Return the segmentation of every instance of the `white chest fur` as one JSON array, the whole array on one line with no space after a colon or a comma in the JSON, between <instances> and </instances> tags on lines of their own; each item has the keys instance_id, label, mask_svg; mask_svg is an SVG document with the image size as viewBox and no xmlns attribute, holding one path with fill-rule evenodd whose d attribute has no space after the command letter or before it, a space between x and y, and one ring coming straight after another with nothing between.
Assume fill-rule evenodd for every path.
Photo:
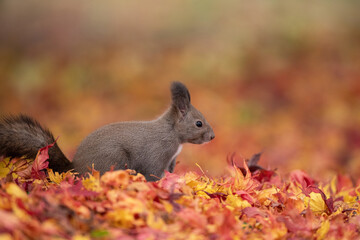
<instances>
[{"instance_id":1,"label":"white chest fur","mask_svg":"<svg viewBox=\"0 0 360 240\"><path fill-rule=\"evenodd\" d=\"M177 150L171 159L172 160L176 158L180 153L182 149L183 146L181 145L180 144Z\"/></svg>"}]
</instances>

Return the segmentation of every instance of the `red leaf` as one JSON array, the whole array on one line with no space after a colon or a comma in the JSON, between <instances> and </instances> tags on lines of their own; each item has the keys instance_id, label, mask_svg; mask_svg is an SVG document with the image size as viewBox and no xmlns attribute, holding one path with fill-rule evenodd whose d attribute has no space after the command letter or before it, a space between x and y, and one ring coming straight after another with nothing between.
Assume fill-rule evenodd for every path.
<instances>
[{"instance_id":1,"label":"red leaf","mask_svg":"<svg viewBox=\"0 0 360 240\"><path fill-rule=\"evenodd\" d=\"M265 213L258 208L256 207L247 207L242 210L242 213L246 215L250 218L257 217L255 216L265 217L267 216L266 213Z\"/></svg>"},{"instance_id":2,"label":"red leaf","mask_svg":"<svg viewBox=\"0 0 360 240\"><path fill-rule=\"evenodd\" d=\"M251 172L246 162L245 161L244 159L243 162L243 167L245 171L245 175L243 171L242 170L244 177L246 176L247 177L251 177L251 175L252 177ZM241 171L241 168L240 169Z\"/></svg>"},{"instance_id":3,"label":"red leaf","mask_svg":"<svg viewBox=\"0 0 360 240\"><path fill-rule=\"evenodd\" d=\"M165 171L165 175L159 182L159 186L167 190L170 190L178 187L179 185L179 176L177 174L171 173L167 171Z\"/></svg>"},{"instance_id":4,"label":"red leaf","mask_svg":"<svg viewBox=\"0 0 360 240\"><path fill-rule=\"evenodd\" d=\"M300 183L303 188L304 189L305 189L310 186L315 184L315 181L311 178L303 171L299 170L294 170L296 171L291 172L290 177L291 181Z\"/></svg>"},{"instance_id":5,"label":"red leaf","mask_svg":"<svg viewBox=\"0 0 360 240\"><path fill-rule=\"evenodd\" d=\"M69 185L65 183L60 185L65 189L66 189L67 193L71 196L80 196L89 197L93 197L98 195L98 193L93 191L88 190L83 186L82 181L77 181L79 182L75 182L73 185Z\"/></svg>"},{"instance_id":6,"label":"red leaf","mask_svg":"<svg viewBox=\"0 0 360 240\"><path fill-rule=\"evenodd\" d=\"M349 176L343 175L338 174L337 177L337 187L336 185L337 192L340 192L342 189L347 190L345 189L350 189L354 187L354 185L352 181Z\"/></svg>"},{"instance_id":7,"label":"red leaf","mask_svg":"<svg viewBox=\"0 0 360 240\"><path fill-rule=\"evenodd\" d=\"M197 228L201 228L199 229L205 228L207 224L207 220L206 216L199 213L193 209L187 208L185 208L178 212L177 215L181 221L182 221L187 225Z\"/></svg>"},{"instance_id":8,"label":"red leaf","mask_svg":"<svg viewBox=\"0 0 360 240\"><path fill-rule=\"evenodd\" d=\"M250 204L254 204L254 200L252 196L247 192L242 190L240 190L235 192L237 193L235 194L239 195L242 199L248 201Z\"/></svg>"},{"instance_id":9,"label":"red leaf","mask_svg":"<svg viewBox=\"0 0 360 240\"><path fill-rule=\"evenodd\" d=\"M203 191L211 198L215 198L221 200L225 200L227 195L227 194L219 192L214 193L210 193L206 191Z\"/></svg>"},{"instance_id":10,"label":"red leaf","mask_svg":"<svg viewBox=\"0 0 360 240\"><path fill-rule=\"evenodd\" d=\"M279 216L277 219L277 221L282 222L285 224L289 232L295 232L293 233L300 231L302 232L311 230L311 228L309 228L307 221L302 217L298 216L297 215L295 219L293 219L289 216Z\"/></svg>"},{"instance_id":11,"label":"red leaf","mask_svg":"<svg viewBox=\"0 0 360 240\"><path fill-rule=\"evenodd\" d=\"M15 229L22 229L23 225L22 221L14 214L10 213L12 212L5 211L1 209L0 212L0 225L2 229L2 231L7 230L7 231L11 231Z\"/></svg>"},{"instance_id":12,"label":"red leaf","mask_svg":"<svg viewBox=\"0 0 360 240\"><path fill-rule=\"evenodd\" d=\"M275 171L270 170L260 169L259 171L258 169L258 174L254 175L254 179L258 180L260 182L269 182L271 179L274 174L275 176Z\"/></svg>"},{"instance_id":13,"label":"red leaf","mask_svg":"<svg viewBox=\"0 0 360 240\"><path fill-rule=\"evenodd\" d=\"M37 155L34 161L32 166L31 173L32 178L37 179L43 179L47 176L46 175L42 170L46 169L50 163L47 161L49 157L48 152L49 148L53 147L56 141L55 142L44 147L39 150Z\"/></svg>"}]
</instances>

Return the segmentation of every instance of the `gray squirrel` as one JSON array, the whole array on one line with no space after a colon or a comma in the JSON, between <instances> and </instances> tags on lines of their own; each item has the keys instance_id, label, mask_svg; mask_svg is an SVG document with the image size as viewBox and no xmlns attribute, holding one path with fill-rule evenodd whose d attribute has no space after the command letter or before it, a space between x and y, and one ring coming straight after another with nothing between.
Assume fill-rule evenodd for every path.
<instances>
[{"instance_id":1,"label":"gray squirrel","mask_svg":"<svg viewBox=\"0 0 360 240\"><path fill-rule=\"evenodd\" d=\"M173 173L176 162L176 158L182 149L182 144L187 143L200 144L211 141L215 136L213 130L204 117L190 102L190 94L185 85L179 82L172 82L171 88L172 103L168 110L155 120L149 121L139 121L119 122L106 125L94 131L83 140L79 146L72 162L67 159L56 143L49 150L49 168L59 172L64 172L72 169L81 174L87 173L92 165L102 174L111 169L132 169L144 175L147 181L156 181L163 177L165 170ZM11 157L23 157L34 158L40 148L55 142L53 135L48 129L42 126L35 119L24 115L3 118L0 122L0 156Z\"/></svg>"}]
</instances>

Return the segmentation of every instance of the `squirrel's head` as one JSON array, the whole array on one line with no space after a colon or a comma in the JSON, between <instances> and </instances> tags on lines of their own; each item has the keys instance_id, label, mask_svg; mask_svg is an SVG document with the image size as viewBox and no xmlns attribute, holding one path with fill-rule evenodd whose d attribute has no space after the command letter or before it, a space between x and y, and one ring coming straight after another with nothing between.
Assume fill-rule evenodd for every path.
<instances>
[{"instance_id":1,"label":"squirrel's head","mask_svg":"<svg viewBox=\"0 0 360 240\"><path fill-rule=\"evenodd\" d=\"M188 90L185 85L179 82L173 82L171 86L172 102L172 109L175 114L175 120L174 124L175 131L179 134L180 140L183 143L187 142L196 144L200 144L211 141L215 136L213 130L202 114L195 107L191 105L190 98L190 94Z\"/></svg>"}]
</instances>

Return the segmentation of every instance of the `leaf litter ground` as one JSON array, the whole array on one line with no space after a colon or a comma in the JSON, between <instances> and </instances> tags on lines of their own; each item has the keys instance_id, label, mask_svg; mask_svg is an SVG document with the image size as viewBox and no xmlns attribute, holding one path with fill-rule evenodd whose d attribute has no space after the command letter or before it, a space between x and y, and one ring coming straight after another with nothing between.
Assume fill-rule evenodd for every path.
<instances>
[{"instance_id":1,"label":"leaf litter ground","mask_svg":"<svg viewBox=\"0 0 360 240\"><path fill-rule=\"evenodd\" d=\"M214 178L193 172L189 172L182 175L167 173L164 178L157 182L146 182L144 177L129 170L111 171L102 176L96 171L82 177L71 171L59 174L47 168L48 147L41 149L33 164L27 159L14 159L4 158L0 159L0 239L133 239L312 239L355 239L360 237L359 196L360 192L359 181L355 185L349 177L341 175L334 176L330 182L317 182L301 170L292 171L287 178L280 177L275 171L265 169L257 165L261 154L256 154L248 161L237 161L235 154L229 157L228 174L222 177Z\"/></svg>"}]
</instances>

